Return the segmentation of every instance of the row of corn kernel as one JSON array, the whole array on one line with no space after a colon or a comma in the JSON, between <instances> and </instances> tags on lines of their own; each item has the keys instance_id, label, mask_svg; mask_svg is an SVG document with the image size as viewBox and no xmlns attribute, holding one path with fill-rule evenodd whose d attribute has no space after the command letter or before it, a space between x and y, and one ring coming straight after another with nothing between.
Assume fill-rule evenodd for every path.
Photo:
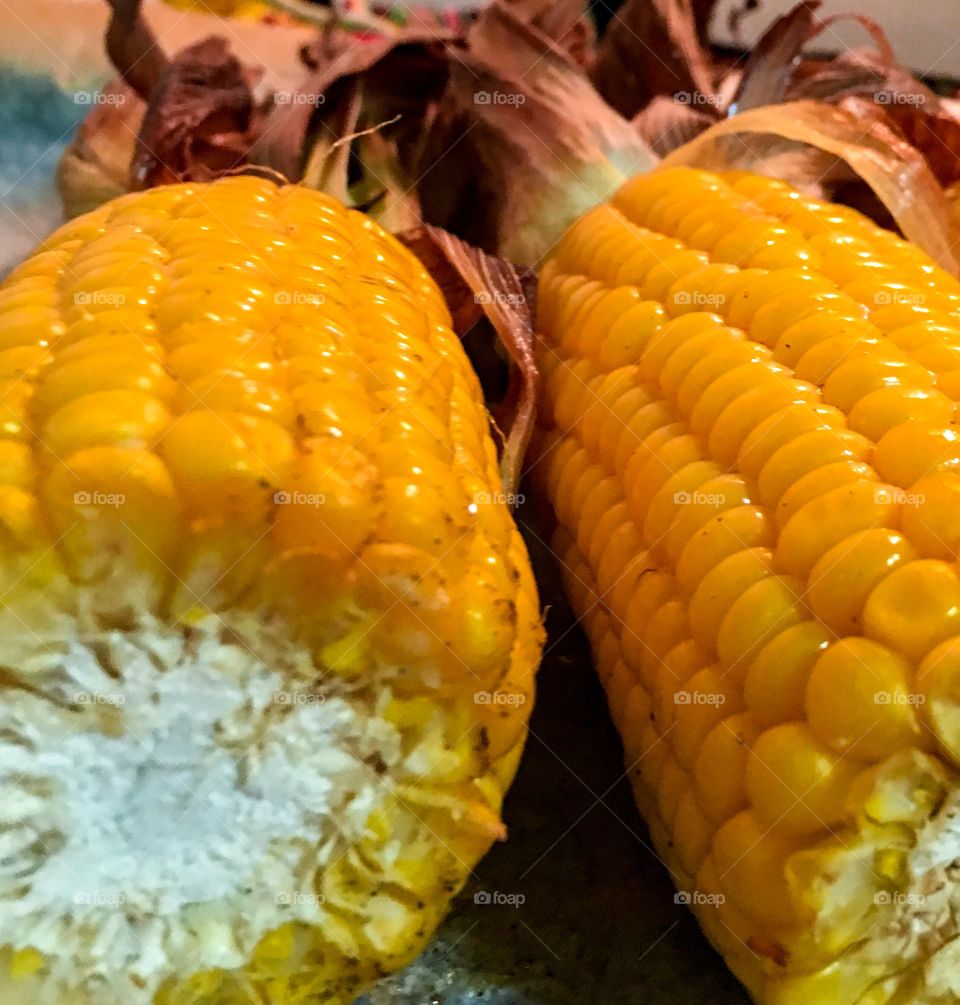
<instances>
[{"instance_id":1,"label":"row of corn kernel","mask_svg":"<svg viewBox=\"0 0 960 1005\"><path fill-rule=\"evenodd\" d=\"M789 737L786 738L789 739ZM575 478L574 480L576 480ZM789 745L788 744L788 746L789 746Z\"/></svg>"}]
</instances>

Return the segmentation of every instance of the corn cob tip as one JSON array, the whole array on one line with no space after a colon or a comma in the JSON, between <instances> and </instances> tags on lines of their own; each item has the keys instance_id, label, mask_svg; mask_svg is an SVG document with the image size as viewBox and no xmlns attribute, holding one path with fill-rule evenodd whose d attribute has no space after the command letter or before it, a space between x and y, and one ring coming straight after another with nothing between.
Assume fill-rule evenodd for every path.
<instances>
[{"instance_id":1,"label":"corn cob tip","mask_svg":"<svg viewBox=\"0 0 960 1005\"><path fill-rule=\"evenodd\" d=\"M5 796L0 817L10 864L0 908L0 924L12 952L37 951L45 961L36 974L13 974L0 984L4 1002L84 1001L83 992L96 986L96 1001L121 1005L151 1002L162 986L201 971L242 968L268 934L287 925L324 930L357 895L342 865L345 857L377 854L368 819L396 804L405 759L433 759L444 745L439 713L410 748L410 734L383 717L390 693L360 689L333 673L318 681L310 648L287 639L285 625L210 614L180 631L149 616L124 632L78 620L63 620L63 634L16 664L32 686L6 694L0 710L0 759L5 769ZM386 897L363 905L365 936L382 947L393 947L423 922L411 903ZM327 950L347 957L358 950L347 937Z\"/></svg>"}]
</instances>

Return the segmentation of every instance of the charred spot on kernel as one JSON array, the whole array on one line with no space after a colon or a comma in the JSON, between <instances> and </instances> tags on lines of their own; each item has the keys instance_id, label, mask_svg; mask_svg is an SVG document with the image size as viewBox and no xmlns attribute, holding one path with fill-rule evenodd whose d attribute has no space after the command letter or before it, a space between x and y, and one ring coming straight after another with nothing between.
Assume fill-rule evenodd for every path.
<instances>
[{"instance_id":1,"label":"charred spot on kernel","mask_svg":"<svg viewBox=\"0 0 960 1005\"><path fill-rule=\"evenodd\" d=\"M747 944L754 952L771 960L778 966L784 968L789 964L790 955L786 948L780 943L761 936L753 935L747 939Z\"/></svg>"}]
</instances>

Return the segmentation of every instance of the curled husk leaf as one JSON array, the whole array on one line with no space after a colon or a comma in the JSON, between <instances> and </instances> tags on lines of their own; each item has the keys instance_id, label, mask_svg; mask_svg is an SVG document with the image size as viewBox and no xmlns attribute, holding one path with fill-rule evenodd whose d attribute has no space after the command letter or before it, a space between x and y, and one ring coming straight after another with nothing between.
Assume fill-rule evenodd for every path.
<instances>
[{"instance_id":1,"label":"curled husk leaf","mask_svg":"<svg viewBox=\"0 0 960 1005\"><path fill-rule=\"evenodd\" d=\"M501 0L496 0L482 15L470 37L462 72L453 72L452 86L462 112L471 115L484 135L485 168L496 176L503 190L498 211L500 250L515 260L534 264L582 212L607 198L624 178L653 168L661 161L632 125L606 104L570 60L525 25L515 25ZM717 170L738 169L781 177L804 188L823 188L822 179L848 180L853 175L867 184L904 235L955 275L960 269L953 249L954 235L943 193L923 157L891 129L873 103L847 97L841 108L809 100L751 109L718 122L668 156L664 162ZM474 55L473 35L494 32L501 48L535 48L540 57L522 80L510 74L517 55L498 61L495 47L483 46L484 60ZM511 95L513 100L476 102L476 92ZM847 165L837 173L837 162Z\"/></svg>"},{"instance_id":2,"label":"curled husk leaf","mask_svg":"<svg viewBox=\"0 0 960 1005\"><path fill-rule=\"evenodd\" d=\"M200 41L182 51L164 69L153 87L140 129L130 169L130 188L138 189L185 180L207 181L236 169L246 163L257 129L256 120L259 113L253 94L256 73L247 71L229 50L224 39L215 36Z\"/></svg>"},{"instance_id":3,"label":"curled husk leaf","mask_svg":"<svg viewBox=\"0 0 960 1005\"><path fill-rule=\"evenodd\" d=\"M750 108L782 102L786 97L793 75L801 60L803 46L816 33L819 23L817 13L822 0L807 0L798 4L788 13L774 22L751 50L744 66L735 94L726 111L728 115Z\"/></svg>"},{"instance_id":4,"label":"curled husk leaf","mask_svg":"<svg viewBox=\"0 0 960 1005\"><path fill-rule=\"evenodd\" d=\"M522 472L522 461L535 424L538 375L533 352L534 330L532 308L535 298L535 276L516 268L506 260L489 255L442 229L426 225L399 235L426 267L443 293L452 316L454 329L459 334L484 386L486 400L499 402L494 413L496 428L504 430L500 465L505 494L515 496ZM505 389L500 386L497 347L502 347L508 357L509 373ZM491 340L491 328L497 338Z\"/></svg>"},{"instance_id":5,"label":"curled husk leaf","mask_svg":"<svg viewBox=\"0 0 960 1005\"><path fill-rule=\"evenodd\" d=\"M58 186L67 216L83 212L146 181L146 175L154 173L153 182L166 177L205 178L230 169L245 155L246 142L236 145L259 104L253 89L288 93L291 80L304 76L298 53L312 33L298 26L236 22L228 28L231 41L254 66L242 67L222 42L211 41L211 31L226 28L221 20L192 10L177 12L161 4L149 6L149 18L143 17L138 0L112 0L111 5L74 0L83 15L78 31L104 33L110 57L119 76L105 86L64 154L58 170ZM111 18L98 19L91 8L101 15L110 10ZM142 173L145 177L137 184L135 176Z\"/></svg>"},{"instance_id":6,"label":"curled husk leaf","mask_svg":"<svg viewBox=\"0 0 960 1005\"><path fill-rule=\"evenodd\" d=\"M818 102L804 101L753 109L720 122L664 159L664 165L691 165L718 170L737 168L769 174L765 161L770 148L752 143L754 136L771 136L814 148L846 162L878 197L905 236L955 275L960 271L954 250L955 240L944 195L925 160L917 151L886 127L869 104L850 98L843 107L827 106Z\"/></svg>"},{"instance_id":7,"label":"curled husk leaf","mask_svg":"<svg viewBox=\"0 0 960 1005\"><path fill-rule=\"evenodd\" d=\"M742 67L732 67L718 83L697 84L694 70L702 61L690 55L690 47L676 50L686 83L678 90L677 75L665 77L661 63L644 57L644 39L620 30L620 78L600 90L619 108L632 108L631 99L620 92L657 93L633 121L657 152L663 156L706 129L714 122L752 109L808 98L837 105L854 96L872 101L871 120L881 119L923 154L942 185L960 178L960 114L897 61L893 48L879 24L861 13L822 16L820 0L804 0L775 21L751 49ZM813 180L826 169L829 182L854 182L844 188L844 199L852 199L871 212L881 209L879 202L869 203L869 191L856 181L856 175L830 163L830 158L810 147L777 151L777 169L794 181ZM806 44L842 19L856 21L866 32L873 45L846 50L831 58L804 58ZM603 63L617 34L613 25L602 42L598 67ZM654 4L638 3L648 18ZM890 218L879 212L880 222L888 225ZM826 195L835 195L830 186L820 188ZM623 79L631 80L631 88L621 88ZM620 16L625 18L631 7L628 2ZM641 77L635 87L631 75Z\"/></svg>"},{"instance_id":8,"label":"curled husk leaf","mask_svg":"<svg viewBox=\"0 0 960 1005\"><path fill-rule=\"evenodd\" d=\"M719 70L703 42L704 30L717 0L626 0L603 34L591 78L601 96L626 118L636 115L658 96L674 96L693 93L713 97L716 93Z\"/></svg>"},{"instance_id":9,"label":"curled husk leaf","mask_svg":"<svg viewBox=\"0 0 960 1005\"><path fill-rule=\"evenodd\" d=\"M871 119L882 119L924 157L943 186L960 179L960 110L952 102L937 95L897 60L893 47L878 22L860 13L818 16L819 2L801 3L773 24L752 50L725 114L731 115L751 108L808 98L840 105L851 98L863 98L874 106L868 110ZM802 58L805 44L841 19L852 19L860 24L872 40L872 46L848 49L827 60Z\"/></svg>"},{"instance_id":10,"label":"curled husk leaf","mask_svg":"<svg viewBox=\"0 0 960 1005\"><path fill-rule=\"evenodd\" d=\"M657 157L636 130L598 95L589 80L563 50L532 25L518 21L507 4L495 2L484 11L468 37L468 46L451 68L451 94L459 111L475 125L475 145L493 189L499 192L497 249L513 261L534 265L553 240L585 210L609 197L628 176L653 167ZM529 68L522 77L517 67Z\"/></svg>"},{"instance_id":11,"label":"curled husk leaf","mask_svg":"<svg viewBox=\"0 0 960 1005\"><path fill-rule=\"evenodd\" d=\"M129 190L129 172L137 135L143 118L145 103L120 79L109 83L102 92L104 101L95 105L79 127L73 141L62 156L57 169L57 184L66 216L70 218L89 211Z\"/></svg>"},{"instance_id":12,"label":"curled husk leaf","mask_svg":"<svg viewBox=\"0 0 960 1005\"><path fill-rule=\"evenodd\" d=\"M428 111L439 99L446 82L447 70L443 44L456 38L453 32L440 27L416 25L381 35L360 36L335 26L316 39L303 53L310 71L296 90L275 102L251 151L251 160L274 168L293 181L301 181L315 145L335 141L403 115L403 138L417 138ZM349 111L357 83L363 83L363 99L359 106ZM351 117L351 128L344 132L341 126L345 116ZM406 186L414 190L417 176L411 172ZM398 158L404 168L405 147Z\"/></svg>"},{"instance_id":13,"label":"curled husk leaf","mask_svg":"<svg viewBox=\"0 0 960 1005\"><path fill-rule=\"evenodd\" d=\"M632 120L633 126L659 157L663 157L706 130L717 119L713 114L685 103L679 103L671 97L659 94L640 112Z\"/></svg>"}]
</instances>

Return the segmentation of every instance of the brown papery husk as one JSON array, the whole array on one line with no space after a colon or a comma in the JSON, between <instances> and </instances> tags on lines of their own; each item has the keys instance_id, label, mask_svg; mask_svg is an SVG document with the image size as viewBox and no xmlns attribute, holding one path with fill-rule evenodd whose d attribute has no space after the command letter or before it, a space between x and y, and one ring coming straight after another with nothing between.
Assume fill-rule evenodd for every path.
<instances>
[{"instance_id":1,"label":"brown papery husk","mask_svg":"<svg viewBox=\"0 0 960 1005\"><path fill-rule=\"evenodd\" d=\"M535 300L535 277L528 271L518 269L504 259L489 255L440 228L425 226L398 235L425 265L445 296L454 324L481 379L488 402L496 402L493 412L496 430L503 430L500 458L501 474L506 495L515 497L522 473L522 463L535 423L539 378L534 356L534 322L532 306ZM506 352L508 376L505 383L489 351L491 331Z\"/></svg>"},{"instance_id":2,"label":"brown papery husk","mask_svg":"<svg viewBox=\"0 0 960 1005\"><path fill-rule=\"evenodd\" d=\"M190 46L165 65L153 89L142 120L130 169L130 188L136 190L182 180L207 181L236 169L247 161L261 112L254 98L253 89L258 72L246 69L231 53L224 39L212 36Z\"/></svg>"},{"instance_id":3,"label":"brown papery husk","mask_svg":"<svg viewBox=\"0 0 960 1005\"><path fill-rule=\"evenodd\" d=\"M808 98L837 105L854 96L874 103L869 119L880 119L924 156L942 186L960 180L960 117L951 102L944 101L900 63L880 24L860 12L822 17L820 0L805 0L774 21L750 51L743 66L733 68L719 81L696 71L708 65L689 41L702 27L709 6L688 12L686 22L675 16L689 42L666 57L652 58L647 38L617 21L601 42L598 68L611 59L611 48L616 48L618 59L613 87L607 84L599 88L619 109L635 109L634 94L655 94L633 120L637 128L658 154L665 156L719 120L748 110ZM869 212L886 226L893 220L855 174L810 147L798 147L791 152L775 153L777 167L791 180L813 179L825 173L819 194L841 198ZM862 26L873 46L849 49L831 58L805 58L804 49L840 19L854 20ZM618 18L638 17L649 20L659 4L641 0L624 6ZM663 72L664 61L676 57L680 66L672 76ZM713 64L714 73L724 73L723 67ZM629 14L635 6L640 15Z\"/></svg>"},{"instance_id":4,"label":"brown papery husk","mask_svg":"<svg viewBox=\"0 0 960 1005\"><path fill-rule=\"evenodd\" d=\"M352 33L333 26L314 43L305 55L312 68L300 87L281 102L275 102L251 152L251 160L274 167L295 182L302 178L313 144L331 136L328 120L341 114L337 106L348 99L352 86L362 81L366 101L357 114L355 125L361 129L399 114L418 122L439 99L447 79L447 66L443 45L454 40L455 33L437 28L414 27L391 34L359 41Z\"/></svg>"},{"instance_id":5,"label":"brown papery husk","mask_svg":"<svg viewBox=\"0 0 960 1005\"><path fill-rule=\"evenodd\" d=\"M819 3L800 4L773 24L752 50L727 114L787 100L814 99L839 104L850 98L862 98L875 104L871 117L880 117L925 158L942 186L960 180L960 122L955 107L941 98L900 63L881 25L863 14L847 14L821 18L816 13ZM870 38L874 46L849 49L828 60L809 60L802 57L803 46L841 18L858 21Z\"/></svg>"},{"instance_id":6,"label":"brown papery husk","mask_svg":"<svg viewBox=\"0 0 960 1005\"><path fill-rule=\"evenodd\" d=\"M566 228L584 211L609 197L629 175L653 167L658 158L632 125L602 100L587 77L566 52L534 26L517 19L509 4L496 0L481 15L469 34L466 51L458 53L451 69L450 94L454 106L470 130L490 192L495 192L496 250L512 260L534 267Z\"/></svg>"},{"instance_id":7,"label":"brown papery husk","mask_svg":"<svg viewBox=\"0 0 960 1005\"><path fill-rule=\"evenodd\" d=\"M953 250L957 239L942 190L923 156L888 128L871 104L852 98L837 107L809 100L753 109L717 123L694 140L670 154L663 162L665 166L684 165L723 170L732 167L766 173L769 145L753 143L753 137L773 137L775 141L793 141L844 161L872 190L906 237L954 275L960 274L960 265Z\"/></svg>"},{"instance_id":8,"label":"brown papery husk","mask_svg":"<svg viewBox=\"0 0 960 1005\"><path fill-rule=\"evenodd\" d=\"M678 95L697 93L710 98L716 95L720 69L713 59L704 41L706 26L717 0L627 0L616 12L601 40L591 77L600 95L625 117L633 117L659 96L673 98Z\"/></svg>"},{"instance_id":9,"label":"brown papery husk","mask_svg":"<svg viewBox=\"0 0 960 1005\"><path fill-rule=\"evenodd\" d=\"M130 168L136 141L146 106L133 89L119 79L109 83L102 91L103 101L95 105L79 127L73 141L63 153L57 169L57 184L66 217L70 218L89 211L130 190Z\"/></svg>"},{"instance_id":10,"label":"brown papery husk","mask_svg":"<svg viewBox=\"0 0 960 1005\"><path fill-rule=\"evenodd\" d=\"M102 29L118 78L106 86L63 155L58 171L58 186L67 216L84 212L125 191L165 180L205 180L244 164L252 136L247 127L258 127L259 92L287 88L304 72L297 53L315 31L294 25L230 23L205 13L172 10L161 4L152 5L144 16L139 0L115 0L99 4L104 18ZM95 8L84 0L81 5L83 30L98 30ZM225 32L244 59L240 63L217 30Z\"/></svg>"},{"instance_id":11,"label":"brown papery husk","mask_svg":"<svg viewBox=\"0 0 960 1005\"><path fill-rule=\"evenodd\" d=\"M514 260L536 265L576 217L607 198L625 178L653 168L661 161L632 125L606 104L575 65L529 25L517 25L502 0L495 0L472 29L461 71L452 73L451 84L460 112L484 132L484 167L503 185L498 207L499 250ZM923 157L891 129L878 105L847 98L841 108L810 100L752 109L714 124L696 138L671 153L664 163L696 166L718 171L735 168L783 178L811 191L824 177L844 181L856 176L868 186L905 236L955 275L960 269L953 251L954 235L944 195ZM521 79L515 76L516 52L500 59L499 51L534 49L539 58L526 60L532 69ZM477 89L516 96L514 101L475 103ZM476 35L485 43L474 45Z\"/></svg>"}]
</instances>

